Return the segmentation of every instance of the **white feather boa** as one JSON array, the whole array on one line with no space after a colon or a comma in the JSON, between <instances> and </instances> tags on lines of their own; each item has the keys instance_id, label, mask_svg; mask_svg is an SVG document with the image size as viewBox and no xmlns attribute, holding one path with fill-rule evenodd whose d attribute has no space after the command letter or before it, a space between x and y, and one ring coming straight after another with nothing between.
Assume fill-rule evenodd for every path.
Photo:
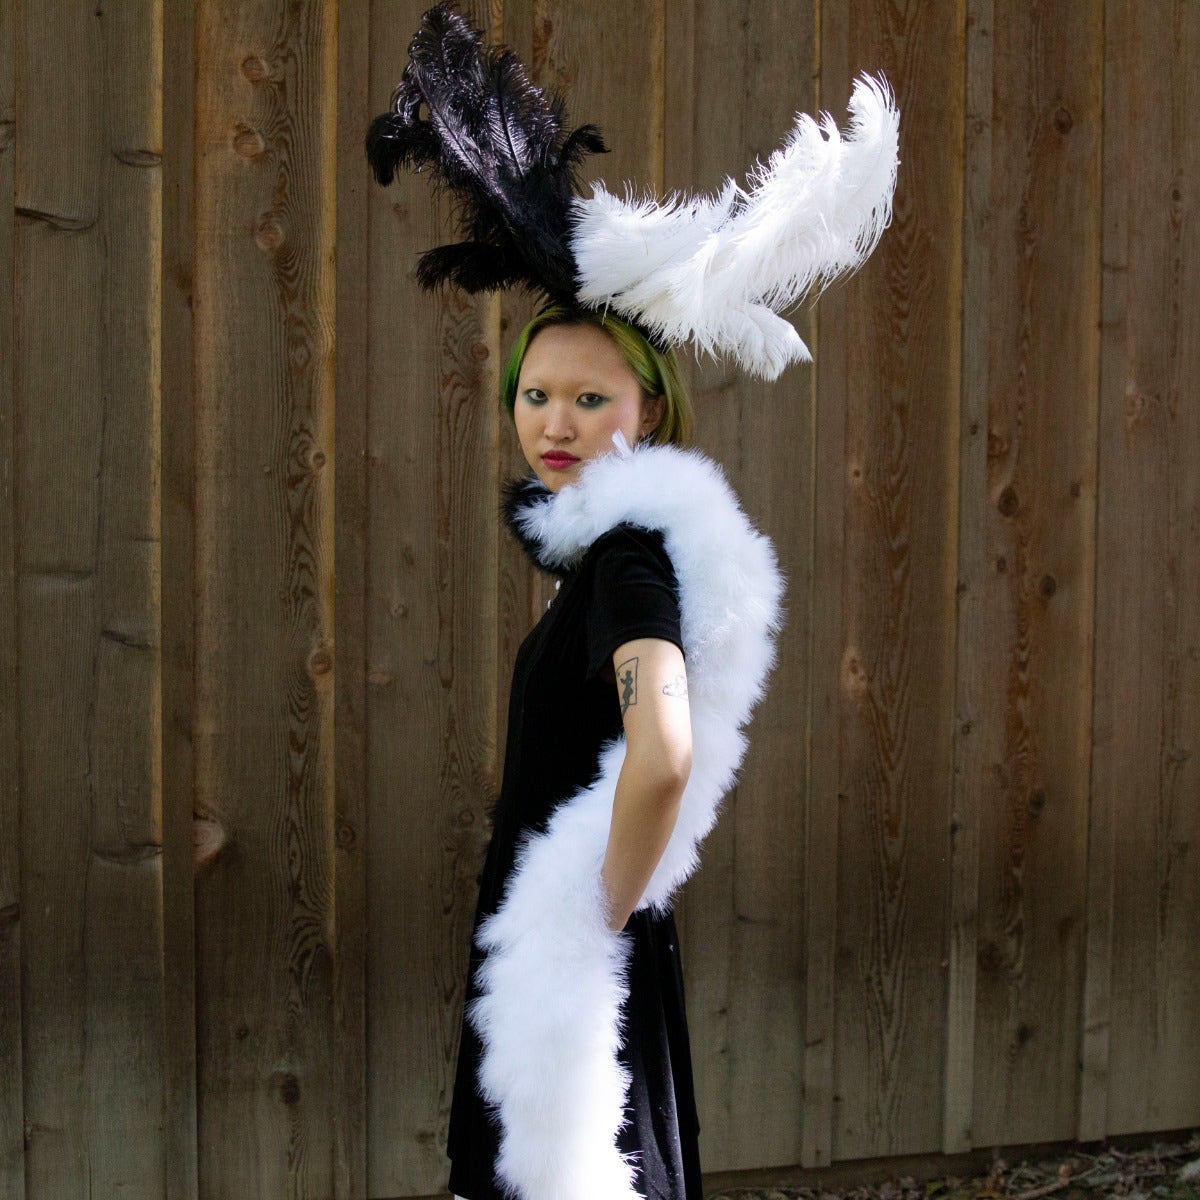
<instances>
[{"instance_id":1,"label":"white feather boa","mask_svg":"<svg viewBox=\"0 0 1200 1200\"><path fill-rule=\"evenodd\" d=\"M561 803L544 832L525 841L498 911L481 926L477 941L488 953L478 979L481 991L468 1014L483 1043L479 1080L484 1097L498 1109L501 1131L497 1180L520 1200L634 1200L633 1167L615 1148L629 1083L618 1062L628 939L607 929L601 871L624 744L621 739L604 749L598 781ZM715 822L720 801L733 783L746 746L742 730L762 692L773 660L783 586L771 543L751 526L718 467L698 453L667 447L643 447L624 457L612 454L589 462L575 485L529 503L517 516L547 567L570 566L604 532L623 522L661 531L678 583L693 735L692 769L675 830L639 907L663 908L697 864L697 846Z\"/></svg>"},{"instance_id":2,"label":"white feather boa","mask_svg":"<svg viewBox=\"0 0 1200 1200\"><path fill-rule=\"evenodd\" d=\"M898 113L886 81L862 75L856 82L850 102L851 126L844 137L830 117L799 114L786 144L749 172L745 190L730 179L716 196L675 195L667 200L615 196L596 183L591 199L575 199L572 245L580 280L578 295L583 302L607 307L650 328L671 345L693 340L699 351L716 355L729 352L744 369L768 379L776 378L788 363L812 357L796 330L777 313L862 264L890 221L898 164Z\"/></svg>"}]
</instances>

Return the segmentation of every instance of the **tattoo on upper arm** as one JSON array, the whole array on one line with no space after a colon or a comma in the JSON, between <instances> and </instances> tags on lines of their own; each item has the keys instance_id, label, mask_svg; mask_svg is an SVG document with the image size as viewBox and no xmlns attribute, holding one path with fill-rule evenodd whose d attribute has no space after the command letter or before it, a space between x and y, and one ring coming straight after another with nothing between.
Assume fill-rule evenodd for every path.
<instances>
[{"instance_id":1,"label":"tattoo on upper arm","mask_svg":"<svg viewBox=\"0 0 1200 1200\"><path fill-rule=\"evenodd\" d=\"M682 673L676 675L672 681L664 685L662 689L663 694L670 697L681 698L687 698L689 695L686 677Z\"/></svg>"},{"instance_id":2,"label":"tattoo on upper arm","mask_svg":"<svg viewBox=\"0 0 1200 1200\"><path fill-rule=\"evenodd\" d=\"M621 712L622 718L628 709L637 703L637 676L639 659L635 656L618 665L616 672L617 683L621 691Z\"/></svg>"}]
</instances>

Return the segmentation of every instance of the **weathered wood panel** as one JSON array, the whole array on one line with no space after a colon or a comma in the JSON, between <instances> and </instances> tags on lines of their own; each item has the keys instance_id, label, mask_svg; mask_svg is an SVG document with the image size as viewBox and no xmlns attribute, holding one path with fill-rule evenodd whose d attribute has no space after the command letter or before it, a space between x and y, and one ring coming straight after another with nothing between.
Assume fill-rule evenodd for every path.
<instances>
[{"instance_id":1,"label":"weathered wood panel","mask_svg":"<svg viewBox=\"0 0 1200 1200\"><path fill-rule=\"evenodd\" d=\"M524 551L501 521L497 523L497 582L495 688L497 762L493 791L498 793L507 728L510 682L517 649L552 597L552 588L544 576L532 568ZM537 0L492 0L492 35L514 49L526 63L532 64L535 27L534 13ZM496 298L499 315L496 333L496 374L497 382L515 337L533 315L539 305L532 295L509 291ZM499 480L522 477L528 470L511 419L503 411L499 415ZM481 403L491 403L491 397L483 396Z\"/></svg>"},{"instance_id":2,"label":"weathered wood panel","mask_svg":"<svg viewBox=\"0 0 1200 1200\"><path fill-rule=\"evenodd\" d=\"M16 292L22 303L15 349L21 742L23 969L25 1063L26 1181L30 1195L163 1194L161 881L159 849L157 346L160 60L156 9L110 12L61 7L24 22L20 39L20 136L16 138ZM140 66L132 85L124 53Z\"/></svg>"},{"instance_id":3,"label":"weathered wood panel","mask_svg":"<svg viewBox=\"0 0 1200 1200\"><path fill-rule=\"evenodd\" d=\"M812 372L796 367L774 385L749 379L730 364L708 364L692 371L700 444L722 462L753 521L771 531L789 587L788 616L768 697L752 726L751 747L738 787L704 849L704 869L688 885L683 914L683 945L706 1170L798 1161L800 1154L804 1020L803 929L804 798L807 792L808 567L811 557ZM713 188L777 148L799 109L811 109L814 99L815 12L811 6L701 3L672 16L665 73L673 98L668 108L667 187ZM801 332L811 343L811 318L801 313ZM786 21L789 37L777 36Z\"/></svg>"},{"instance_id":4,"label":"weathered wood panel","mask_svg":"<svg viewBox=\"0 0 1200 1200\"><path fill-rule=\"evenodd\" d=\"M988 242L993 104L993 6L990 0L968 0L966 12L964 123L961 366L959 436L956 691L954 717L954 770L951 788L949 901L946 958L947 979L942 1151L950 1153L971 1149L973 1111L982 769L975 729L987 705L983 591L987 572L985 513L986 509L989 283L990 258Z\"/></svg>"},{"instance_id":5,"label":"weathered wood panel","mask_svg":"<svg viewBox=\"0 0 1200 1200\"><path fill-rule=\"evenodd\" d=\"M415 287L415 252L450 236L448 205L435 202L425 179L406 174L386 192L372 186L369 462L368 736L371 752L368 790L372 867L368 876L371 1051L368 1061L370 1194L427 1193L443 1188L447 1171L444 1150L477 874L483 858L486 800L495 785L496 438L494 305L448 291L432 302ZM407 3L373 7L371 44L381 65L371 96L371 114L384 110L424 5Z\"/></svg>"},{"instance_id":6,"label":"weathered wood panel","mask_svg":"<svg viewBox=\"0 0 1200 1200\"><path fill-rule=\"evenodd\" d=\"M336 660L334 706L336 779L335 818L334 1062L337 1070L335 1128L335 1196L340 1200L367 1196L366 1026L367 1008L366 954L368 914L366 901L368 748L367 743L367 460L369 283L369 174L364 170L363 133L371 117L369 86L370 11L367 5L341 5L338 9L336 364L336 449L335 508Z\"/></svg>"},{"instance_id":7,"label":"weathered wood panel","mask_svg":"<svg viewBox=\"0 0 1200 1200\"><path fill-rule=\"evenodd\" d=\"M1098 515L1091 890L1088 916L1098 932L1089 942L1084 1077L1080 1124L1083 1135L1188 1126L1200 1120L1200 945L1196 937L1200 882L1194 859L1200 836L1200 622L1196 602L1200 592L1200 401L1200 123L1197 117L1196 65L1200 60L1200 8L1186 2L1140 5L1115 1L1108 6L1105 45L1121 49L1107 63L1105 80L1104 285Z\"/></svg>"},{"instance_id":8,"label":"weathered wood panel","mask_svg":"<svg viewBox=\"0 0 1200 1200\"><path fill-rule=\"evenodd\" d=\"M904 120L902 164L893 225L870 264L822 310L816 391L823 396L827 378L844 399L845 440L840 487L831 480L822 488L845 504L841 572L842 646L840 676L835 1080L832 1156L850 1158L932 1149L941 1143L942 1045L950 758L947 730L952 719L958 425L962 98L964 18L962 6L920 6L901 11L883 4L858 3L822 13L822 106L842 112L853 70L880 69L895 87Z\"/></svg>"},{"instance_id":9,"label":"weathered wood panel","mask_svg":"<svg viewBox=\"0 0 1200 1200\"><path fill-rule=\"evenodd\" d=\"M103 65L101 100L104 119L97 183L100 189L98 236L104 267L95 327L100 346L100 393L89 398L101 410L95 539L96 600L88 773L91 804L90 855L86 879L87 1097L90 1108L89 1184L94 1192L158 1199L164 1188L162 946L159 442L162 44L159 6L116 6L86 14L99 25L98 65Z\"/></svg>"},{"instance_id":10,"label":"weathered wood panel","mask_svg":"<svg viewBox=\"0 0 1200 1200\"><path fill-rule=\"evenodd\" d=\"M163 76L171 82L162 115L161 392L160 419L161 487L161 569L162 813L164 1012L163 1131L166 1167L166 1200L198 1200L196 1019L195 862L193 806L195 764L193 750L195 631L195 470L192 313L194 254L194 5L192 0L165 0L162 19Z\"/></svg>"},{"instance_id":11,"label":"weathered wood panel","mask_svg":"<svg viewBox=\"0 0 1200 1200\"><path fill-rule=\"evenodd\" d=\"M21 1200L25 1197L20 932L20 849L19 836L20 794L18 705L9 699L0 703L0 1193ZM13 267L14 227L12 203L14 184L15 21L12 0L0 0L0 697L13 698L19 695L17 623L15 476L13 361Z\"/></svg>"},{"instance_id":12,"label":"weathered wood panel","mask_svg":"<svg viewBox=\"0 0 1200 1200\"><path fill-rule=\"evenodd\" d=\"M375 190L361 156L364 125L386 102L423 2L36 7L0 0L0 194L0 349L0 1191L9 1196L275 1194L385 1197L438 1191L477 867L498 777L511 659L548 593L494 517L498 481L525 468L494 395L501 355L533 307L528 299L423 298L411 281L415 252L448 233L448 207L418 178ZM653 187L709 187L772 148L796 108L826 107L840 120L853 70L883 69L901 94L903 167L894 225L867 271L800 318L818 362L764 388L721 366L686 364L698 391L700 436L777 545L789 577L788 628L743 778L680 908L707 1168L714 1170L1178 1127L1200 1121L1197 837L1200 545L1197 247L1199 14L1186 0L893 6L789 0L644 4L613 14L559 0L474 0L468 15L508 41L615 146L591 171Z\"/></svg>"},{"instance_id":13,"label":"weathered wood panel","mask_svg":"<svg viewBox=\"0 0 1200 1200\"><path fill-rule=\"evenodd\" d=\"M202 1195L332 1196L336 1190L338 1082L334 971L333 514L334 257L336 157L336 9L324 4L261 3L196 7L195 376L196 443L195 760L197 809L223 847L196 885L199 1180Z\"/></svg>"},{"instance_id":14,"label":"weathered wood panel","mask_svg":"<svg viewBox=\"0 0 1200 1200\"><path fill-rule=\"evenodd\" d=\"M972 1128L976 1145L1070 1137L1075 1129L1083 956L1093 611L1095 458L1098 368L1100 121L1102 25L1100 4L1005 6L1003 21L993 19L993 88L988 243L987 477L971 484L988 495L983 540L981 619L985 712L971 731L981 804L975 1081Z\"/></svg>"}]
</instances>

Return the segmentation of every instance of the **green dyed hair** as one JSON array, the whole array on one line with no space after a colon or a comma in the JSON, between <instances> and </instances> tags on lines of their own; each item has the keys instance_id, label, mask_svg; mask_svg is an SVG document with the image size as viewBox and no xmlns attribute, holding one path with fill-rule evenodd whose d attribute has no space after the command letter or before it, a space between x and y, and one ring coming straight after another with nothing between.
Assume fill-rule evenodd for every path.
<instances>
[{"instance_id":1,"label":"green dyed hair","mask_svg":"<svg viewBox=\"0 0 1200 1200\"><path fill-rule=\"evenodd\" d=\"M656 444L688 445L692 436L693 416L690 396L680 376L674 351L658 350L640 330L614 314L577 309L561 304L549 304L541 309L516 338L501 377L501 398L509 414L513 415L521 367L532 340L542 329L556 325L597 327L610 336L638 381L646 398L664 397L662 418L647 440Z\"/></svg>"}]
</instances>

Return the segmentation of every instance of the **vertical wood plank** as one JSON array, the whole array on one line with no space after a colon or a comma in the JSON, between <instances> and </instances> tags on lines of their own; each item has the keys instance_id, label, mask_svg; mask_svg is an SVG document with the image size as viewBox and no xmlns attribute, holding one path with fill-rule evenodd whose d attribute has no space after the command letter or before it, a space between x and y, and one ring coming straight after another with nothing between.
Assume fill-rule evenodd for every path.
<instances>
[{"instance_id":1,"label":"vertical wood plank","mask_svg":"<svg viewBox=\"0 0 1200 1200\"><path fill-rule=\"evenodd\" d=\"M0 705L0 1194L23 1200L25 1193L20 922L20 781L18 705L10 701ZM19 694L16 559L15 542L17 519L15 509L13 256L14 252L14 68L15 16L13 0L0 0L0 696L15 699Z\"/></svg>"},{"instance_id":2,"label":"vertical wood plank","mask_svg":"<svg viewBox=\"0 0 1200 1200\"><path fill-rule=\"evenodd\" d=\"M366 1197L366 933L367 775L367 674L366 612L368 503L367 498L369 176L363 150L364 132L370 119L370 5L338 5L337 30L337 164L336 393L335 566L338 667L334 677L335 773L335 952L333 1056L336 1069L335 1146L335 1199Z\"/></svg>"},{"instance_id":3,"label":"vertical wood plank","mask_svg":"<svg viewBox=\"0 0 1200 1200\"><path fill-rule=\"evenodd\" d=\"M1200 150L1196 65L1200 60L1200 10L1185 1L1148 6L1113 1L1107 11L1104 117L1104 280L1097 545L1093 787L1083 1070L1079 1122L1082 1136L1189 1126L1200 1120L1200 956L1196 935L1200 880L1192 858L1200 836L1200 622L1194 598L1200 594L1200 406L1195 389L1200 366Z\"/></svg>"},{"instance_id":4,"label":"vertical wood plank","mask_svg":"<svg viewBox=\"0 0 1200 1200\"><path fill-rule=\"evenodd\" d=\"M983 743L976 732L990 704L983 653L985 610L982 601L987 579L986 514L990 250L989 228L992 158L994 5L991 0L967 0L963 184L962 385L959 439L959 479L956 686L954 722L954 770L951 795L949 924L947 954L947 1001L942 1152L964 1152L972 1147L979 879L981 783L984 775Z\"/></svg>"},{"instance_id":5,"label":"vertical wood plank","mask_svg":"<svg viewBox=\"0 0 1200 1200\"><path fill-rule=\"evenodd\" d=\"M1068 1138L1075 1132L1083 958L1094 580L1094 504L1098 368L1100 123L1102 25L1100 4L1058 5L1006 6L994 30L994 117L991 142L987 511L982 543L987 559L982 601L984 677L992 683L986 718L970 736L979 738L981 864L973 1132L977 1145Z\"/></svg>"},{"instance_id":6,"label":"vertical wood plank","mask_svg":"<svg viewBox=\"0 0 1200 1200\"><path fill-rule=\"evenodd\" d=\"M726 798L724 811L702 847L701 867L678 896L676 911L684 973L691 1056L701 1136L701 1162L706 1171L731 1161L734 1126L732 1083L731 1024L735 850L734 794ZM716 185L733 160L736 139L723 119L729 115L731 101L708 104L711 97L697 94L712 86L731 87L733 72L722 71L712 80L697 74L709 68L701 42L706 35L717 41L741 13L735 6L714 10L699 3L666 5L664 78L668 81L670 100L664 112L663 183L665 191L699 190ZM680 371L696 408L698 442L711 452L719 429L736 429L736 419L723 425L704 395L708 391L720 398L719 384L708 383L708 374L717 374L684 351L679 356ZM729 158L729 163L712 163L713 155L704 153L705 144L718 144ZM739 410L733 397L729 397L726 407Z\"/></svg>"},{"instance_id":7,"label":"vertical wood plank","mask_svg":"<svg viewBox=\"0 0 1200 1200\"><path fill-rule=\"evenodd\" d=\"M330 1196L337 1191L336 954L333 703L333 354L336 143L336 8L320 2L287 4L262 0L233 7L209 2L196 6L195 376L196 440L196 791L200 814L223 847L196 883L199 1174L201 1195Z\"/></svg>"},{"instance_id":8,"label":"vertical wood plank","mask_svg":"<svg viewBox=\"0 0 1200 1200\"><path fill-rule=\"evenodd\" d=\"M414 274L418 252L453 237L448 204L434 200L427 177L404 172L390 189L371 188L369 397L368 696L370 864L368 879L369 931L368 1187L370 1195L425 1194L442 1189L446 1178L445 1139L465 984L468 944L486 835L485 811L496 779L495 626L497 602L495 304L448 290L432 298L418 292ZM406 61L407 46L425 5L406 3L372 6L372 114L382 111ZM478 4L463 12L487 29L492 15Z\"/></svg>"},{"instance_id":9,"label":"vertical wood plank","mask_svg":"<svg viewBox=\"0 0 1200 1200\"><path fill-rule=\"evenodd\" d=\"M845 472L847 381L837 336L825 336L845 321L847 296L840 287L827 295L817 313L812 348L818 365L814 371L812 499L813 527L810 620L809 744L811 749L810 785L805 824L804 894L805 1014L803 1075L804 1087L800 1162L807 1167L827 1166L832 1160L834 1137L838 900L838 846L841 807L841 749L842 563L846 545ZM819 103L825 103L824 79L827 68L845 73L847 26L818 4L816 60Z\"/></svg>"},{"instance_id":10,"label":"vertical wood plank","mask_svg":"<svg viewBox=\"0 0 1200 1200\"><path fill-rule=\"evenodd\" d=\"M812 372L795 367L772 385L752 380L730 363L705 364L693 373L700 443L722 463L751 518L774 539L788 584L788 619L780 640L779 662L766 699L750 730L750 749L737 789L704 852L705 867L687 888L684 958L696 1054L705 1169L722 1170L798 1162L801 1156L803 1043L804 1039L803 887L805 798L808 792L808 606L811 549ZM673 58L683 56L684 78L699 89L688 94L690 179L675 175L670 186L715 187L728 175L740 178L755 159L765 159L784 139L798 111L814 108L815 10L808 4L701 4L693 10L691 46L668 43L667 77L674 93L679 84ZM801 334L811 341L811 316L800 313Z\"/></svg>"},{"instance_id":11,"label":"vertical wood plank","mask_svg":"<svg viewBox=\"0 0 1200 1200\"><path fill-rule=\"evenodd\" d=\"M194 224L195 7L191 0L164 0L162 49L164 77L172 82L163 94L163 163L161 297L161 494L162 800L164 971L164 1140L167 1200L197 1200L198 1186L196 1025L195 862L193 807L195 776L193 737L195 722L195 497L193 287L195 229Z\"/></svg>"},{"instance_id":12,"label":"vertical wood plank","mask_svg":"<svg viewBox=\"0 0 1200 1200\"><path fill-rule=\"evenodd\" d=\"M833 1158L851 1158L929 1150L941 1142L946 915L950 756L945 732L952 719L960 329L961 143L964 16L961 5L905 9L865 2L822 12L822 106L841 113L849 93L851 69L882 69L897 91L902 120L900 177L893 224L872 260L823 313L817 370L819 395L832 375L845 398L843 637L840 671L840 766Z\"/></svg>"},{"instance_id":13,"label":"vertical wood plank","mask_svg":"<svg viewBox=\"0 0 1200 1200\"><path fill-rule=\"evenodd\" d=\"M162 992L158 610L158 337L160 74L158 9L113 12L59 8L23 16L16 158L18 344L15 348L18 545L22 792L38 799L22 816L22 908L32 942L24 950L27 1184L31 1194L73 1195L92 1190L138 1197L162 1195ZM68 63L74 87L61 89L46 62ZM133 82L123 53L140 64Z\"/></svg>"},{"instance_id":14,"label":"vertical wood plank","mask_svg":"<svg viewBox=\"0 0 1200 1200\"><path fill-rule=\"evenodd\" d=\"M497 757L492 792L498 794L506 740L509 696L513 665L521 642L550 599L551 589L540 572L533 568L524 551L502 522L496 522L497 562L496 664L495 691ZM533 63L534 0L493 0L492 36L513 49L528 66ZM510 351L512 342L539 307L533 296L519 291L506 291L497 296L498 322L495 332L497 382ZM528 475L530 469L522 454L513 422L505 410L498 413L498 483ZM575 125L588 118L577 116L569 105L568 114ZM499 403L491 397L483 397L483 403Z\"/></svg>"},{"instance_id":15,"label":"vertical wood plank","mask_svg":"<svg viewBox=\"0 0 1200 1200\"><path fill-rule=\"evenodd\" d=\"M95 684L90 713L91 843L84 896L86 925L89 1183L94 1192L159 1199L164 1188L162 865L161 851L160 426L161 138L162 52L161 5L98 8L104 115L99 229L104 276L95 296L101 352L102 418L95 532L98 636L93 653Z\"/></svg>"}]
</instances>

